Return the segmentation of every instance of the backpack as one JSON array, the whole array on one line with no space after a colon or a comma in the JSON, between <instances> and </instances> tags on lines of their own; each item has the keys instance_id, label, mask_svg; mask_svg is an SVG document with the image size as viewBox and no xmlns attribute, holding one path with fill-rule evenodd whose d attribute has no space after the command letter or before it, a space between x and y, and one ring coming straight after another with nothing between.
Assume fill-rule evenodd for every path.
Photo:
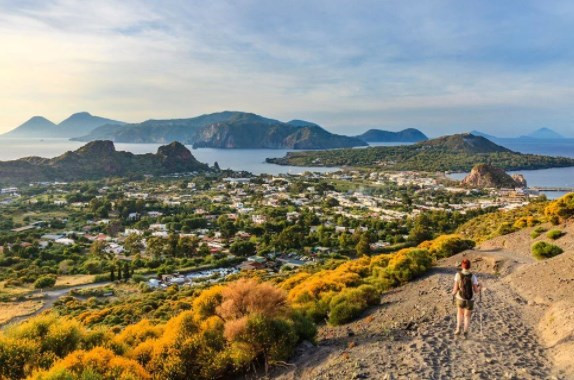
<instances>
[{"instance_id":1,"label":"backpack","mask_svg":"<svg viewBox=\"0 0 574 380\"><path fill-rule=\"evenodd\" d=\"M471 300L473 297L473 289L472 278L473 274L469 272L469 273L464 274L460 271L458 272L459 276L459 285L458 283L460 297L466 300Z\"/></svg>"}]
</instances>

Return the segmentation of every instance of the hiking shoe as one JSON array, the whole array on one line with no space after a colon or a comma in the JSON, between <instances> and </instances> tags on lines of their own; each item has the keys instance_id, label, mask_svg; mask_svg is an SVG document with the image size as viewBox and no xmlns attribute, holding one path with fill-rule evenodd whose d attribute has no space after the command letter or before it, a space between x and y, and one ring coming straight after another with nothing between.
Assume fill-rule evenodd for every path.
<instances>
[{"instance_id":1,"label":"hiking shoe","mask_svg":"<svg viewBox=\"0 0 574 380\"><path fill-rule=\"evenodd\" d=\"M468 331L464 331L464 333L463 334L465 339L469 338L468 337Z\"/></svg>"},{"instance_id":2,"label":"hiking shoe","mask_svg":"<svg viewBox=\"0 0 574 380\"><path fill-rule=\"evenodd\" d=\"M456 330L454 333L455 336L457 336L461 334L461 331L460 330Z\"/></svg>"}]
</instances>

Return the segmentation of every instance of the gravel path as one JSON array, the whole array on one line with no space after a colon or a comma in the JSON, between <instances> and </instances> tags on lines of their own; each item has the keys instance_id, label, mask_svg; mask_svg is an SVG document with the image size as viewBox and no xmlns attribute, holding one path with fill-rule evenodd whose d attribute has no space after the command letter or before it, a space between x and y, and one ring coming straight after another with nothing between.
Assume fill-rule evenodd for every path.
<instances>
[{"instance_id":1,"label":"gravel path","mask_svg":"<svg viewBox=\"0 0 574 380\"><path fill-rule=\"evenodd\" d=\"M529 305L504 280L499 271L510 273L519 267L532 262L528 257L517 257L511 253L499 251L472 251L465 254L475 262L475 272L486 287L481 304L476 305L471 334L467 339L453 335L456 316L450 295L457 261L461 259L460 255L448 259L432 270L427 276L383 296L381 306L375 308L362 319L345 326L321 328L317 346L302 347L290 368L278 370L272 377L280 379L551 379L563 379L559 375L555 375L546 350L538 339L533 314L525 310Z\"/></svg>"}]
</instances>

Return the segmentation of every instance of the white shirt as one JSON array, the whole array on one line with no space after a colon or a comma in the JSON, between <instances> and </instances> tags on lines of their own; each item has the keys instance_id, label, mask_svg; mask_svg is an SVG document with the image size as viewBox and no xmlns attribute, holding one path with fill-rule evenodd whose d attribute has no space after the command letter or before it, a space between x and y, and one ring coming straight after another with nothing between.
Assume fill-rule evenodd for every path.
<instances>
[{"instance_id":1,"label":"white shirt","mask_svg":"<svg viewBox=\"0 0 574 380\"><path fill-rule=\"evenodd\" d=\"M475 274L472 274L471 280L473 285L476 286L478 286L478 280ZM457 272L454 279L455 284L458 284L460 280L460 274L461 273ZM463 299L459 294L459 292L456 293L456 298L463 300ZM470 272L463 270L462 272L466 274Z\"/></svg>"}]
</instances>

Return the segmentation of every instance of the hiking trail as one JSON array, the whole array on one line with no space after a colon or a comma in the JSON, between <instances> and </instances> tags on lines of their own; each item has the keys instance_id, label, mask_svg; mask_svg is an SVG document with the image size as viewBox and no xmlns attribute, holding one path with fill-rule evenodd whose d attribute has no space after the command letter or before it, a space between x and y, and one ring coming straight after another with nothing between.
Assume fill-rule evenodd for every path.
<instances>
[{"instance_id":1,"label":"hiking trail","mask_svg":"<svg viewBox=\"0 0 574 380\"><path fill-rule=\"evenodd\" d=\"M284 379L536 379L570 379L570 375L556 369L547 346L541 339L537 327L546 307L523 298L511 283L513 273L525 267L540 265L527 253L514 253L501 245L491 244L483 248L465 252L443 260L423 277L383 295L380 306L374 308L357 321L339 327L321 326L316 346L302 344L290 367L275 370L271 378ZM471 271L477 275L484 291L481 304L476 297L469 337L455 336L456 314L451 295L457 263L464 257L470 258L473 264ZM480 320L482 316L482 334Z\"/></svg>"}]
</instances>

